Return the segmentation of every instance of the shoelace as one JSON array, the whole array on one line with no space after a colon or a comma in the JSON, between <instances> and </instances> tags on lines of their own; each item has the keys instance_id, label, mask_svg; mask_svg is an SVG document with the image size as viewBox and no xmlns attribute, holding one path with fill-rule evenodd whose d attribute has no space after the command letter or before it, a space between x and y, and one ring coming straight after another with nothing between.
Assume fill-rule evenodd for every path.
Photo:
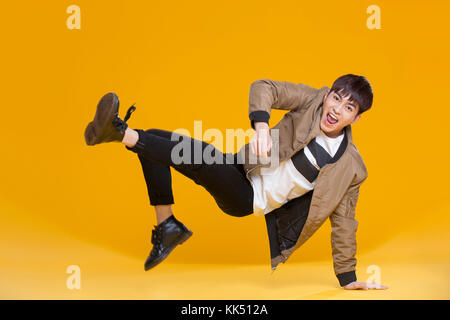
<instances>
[{"instance_id":1,"label":"shoelace","mask_svg":"<svg viewBox=\"0 0 450 320\"><path fill-rule=\"evenodd\" d=\"M151 243L155 245L159 245L161 243L162 239L162 230L156 227L154 228L156 229L152 230L152 234Z\"/></svg>"},{"instance_id":2,"label":"shoelace","mask_svg":"<svg viewBox=\"0 0 450 320\"><path fill-rule=\"evenodd\" d=\"M126 123L130 117L132 113L136 110L135 103L129 107L123 120L122 121L116 112L115 117L113 120L113 123L117 128L119 131L124 132L128 126Z\"/></svg>"},{"instance_id":3,"label":"shoelace","mask_svg":"<svg viewBox=\"0 0 450 320\"><path fill-rule=\"evenodd\" d=\"M130 117L133 111L134 112L136 110L135 103L132 103L134 104L130 106L129 109L128 109L123 121L126 123L126 122Z\"/></svg>"}]
</instances>

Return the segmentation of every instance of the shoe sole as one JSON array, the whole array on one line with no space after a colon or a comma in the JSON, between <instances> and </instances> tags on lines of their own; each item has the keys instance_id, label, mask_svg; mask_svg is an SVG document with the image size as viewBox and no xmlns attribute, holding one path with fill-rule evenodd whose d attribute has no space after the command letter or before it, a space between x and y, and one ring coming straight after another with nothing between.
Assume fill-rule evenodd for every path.
<instances>
[{"instance_id":1,"label":"shoe sole","mask_svg":"<svg viewBox=\"0 0 450 320\"><path fill-rule=\"evenodd\" d=\"M174 250L177 245L181 245L193 235L193 232L187 228L187 232L184 233L177 238L171 246L166 249L164 253L160 256L160 258L154 261L151 265L147 266L144 267L145 271L149 271L148 270L153 268L166 259L169 254Z\"/></svg>"},{"instance_id":2,"label":"shoe sole","mask_svg":"<svg viewBox=\"0 0 450 320\"><path fill-rule=\"evenodd\" d=\"M97 106L96 113L93 120L87 126L84 133L85 139L87 145L92 146L96 144L100 141L105 132L108 122L112 121L113 115L118 112L119 100L116 94L112 93L108 93L102 97Z\"/></svg>"}]
</instances>

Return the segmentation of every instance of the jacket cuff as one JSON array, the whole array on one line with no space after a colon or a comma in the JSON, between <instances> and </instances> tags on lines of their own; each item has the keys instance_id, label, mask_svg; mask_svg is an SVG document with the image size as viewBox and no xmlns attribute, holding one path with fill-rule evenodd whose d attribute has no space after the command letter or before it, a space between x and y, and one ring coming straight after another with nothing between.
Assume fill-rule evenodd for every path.
<instances>
[{"instance_id":1,"label":"jacket cuff","mask_svg":"<svg viewBox=\"0 0 450 320\"><path fill-rule=\"evenodd\" d=\"M251 120L251 125L252 129L255 129L254 124L255 120L257 122L266 122L268 125L269 121L270 115L268 112L260 110L256 111L254 111L249 114L250 122Z\"/></svg>"},{"instance_id":2,"label":"jacket cuff","mask_svg":"<svg viewBox=\"0 0 450 320\"><path fill-rule=\"evenodd\" d=\"M355 271L351 271L347 272L339 274L336 275L338 279L341 286L344 286L348 284L357 280Z\"/></svg>"}]
</instances>

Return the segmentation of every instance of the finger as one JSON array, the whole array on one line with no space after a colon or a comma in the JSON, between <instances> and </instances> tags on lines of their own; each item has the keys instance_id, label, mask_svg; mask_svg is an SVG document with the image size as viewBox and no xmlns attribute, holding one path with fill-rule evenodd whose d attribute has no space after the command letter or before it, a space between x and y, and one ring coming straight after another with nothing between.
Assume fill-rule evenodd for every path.
<instances>
[{"instance_id":1,"label":"finger","mask_svg":"<svg viewBox=\"0 0 450 320\"><path fill-rule=\"evenodd\" d=\"M260 138L258 141L258 147L259 155L262 155L263 153L264 143L262 139Z\"/></svg>"},{"instance_id":2,"label":"finger","mask_svg":"<svg viewBox=\"0 0 450 320\"><path fill-rule=\"evenodd\" d=\"M256 143L256 154L259 155L260 153L260 149L259 136L258 138L255 143Z\"/></svg>"},{"instance_id":3,"label":"finger","mask_svg":"<svg viewBox=\"0 0 450 320\"><path fill-rule=\"evenodd\" d=\"M351 288L353 290L358 290L360 289L367 290L367 287L365 283L361 282L353 282Z\"/></svg>"},{"instance_id":4,"label":"finger","mask_svg":"<svg viewBox=\"0 0 450 320\"><path fill-rule=\"evenodd\" d=\"M375 283L367 283L367 287L370 289L377 289L379 288L379 284Z\"/></svg>"},{"instance_id":5,"label":"finger","mask_svg":"<svg viewBox=\"0 0 450 320\"><path fill-rule=\"evenodd\" d=\"M261 152L261 156L263 156L266 160L267 156L267 148L266 141L263 139L262 138L260 142L261 150L260 148Z\"/></svg>"},{"instance_id":6,"label":"finger","mask_svg":"<svg viewBox=\"0 0 450 320\"><path fill-rule=\"evenodd\" d=\"M250 149L253 154L255 154L254 142L252 140L250 143Z\"/></svg>"},{"instance_id":7,"label":"finger","mask_svg":"<svg viewBox=\"0 0 450 320\"><path fill-rule=\"evenodd\" d=\"M266 161L268 159L267 152L267 151L263 149L262 154L262 155Z\"/></svg>"},{"instance_id":8,"label":"finger","mask_svg":"<svg viewBox=\"0 0 450 320\"><path fill-rule=\"evenodd\" d=\"M369 284L370 287L368 288L373 289L380 289L381 287L381 285L377 283L373 283Z\"/></svg>"},{"instance_id":9,"label":"finger","mask_svg":"<svg viewBox=\"0 0 450 320\"><path fill-rule=\"evenodd\" d=\"M264 157L267 161L268 157L268 148L267 141L268 140L264 141L264 145L263 152Z\"/></svg>"},{"instance_id":10,"label":"finger","mask_svg":"<svg viewBox=\"0 0 450 320\"><path fill-rule=\"evenodd\" d=\"M268 139L265 135L262 140L263 146L263 152L266 151L267 153L268 147Z\"/></svg>"},{"instance_id":11,"label":"finger","mask_svg":"<svg viewBox=\"0 0 450 320\"><path fill-rule=\"evenodd\" d=\"M377 283L373 283L372 289L378 289L383 290L388 288L388 287Z\"/></svg>"}]
</instances>

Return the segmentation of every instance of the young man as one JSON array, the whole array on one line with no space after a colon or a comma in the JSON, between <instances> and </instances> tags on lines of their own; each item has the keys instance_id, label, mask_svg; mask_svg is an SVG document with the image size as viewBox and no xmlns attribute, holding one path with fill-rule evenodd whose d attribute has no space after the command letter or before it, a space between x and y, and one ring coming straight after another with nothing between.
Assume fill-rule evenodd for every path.
<instances>
[{"instance_id":1,"label":"young man","mask_svg":"<svg viewBox=\"0 0 450 320\"><path fill-rule=\"evenodd\" d=\"M301 84L265 79L256 81L250 86L249 115L252 128L256 130L255 137L236 154L223 154L212 145L177 133L158 129L141 130L129 128L126 122L136 107L130 106L123 121L118 116L119 99L112 93L106 94L100 101L93 121L89 123L85 131L85 140L88 145L110 142L123 142L128 150L137 153L143 169L151 205L155 207L157 224L152 232L152 249L145 263L145 270L152 268L164 260L175 247L188 239L193 234L188 228L174 217L171 206L174 202L171 186L171 167L205 188L213 197L222 211L233 216L240 217L252 214L265 216L269 240L272 269L283 262L314 233L328 217L332 223L332 250L335 273L341 286L347 289L384 289L388 287L356 281L356 231L355 208L361 183L367 178L366 167L352 140L351 125L360 119L362 113L371 108L373 96L371 86L363 76L348 74L337 79L331 88L325 87L317 89ZM270 109L289 110L278 124L269 130ZM182 155L184 160L180 163L174 159L174 150L180 142L187 143L192 151ZM224 160L212 164L202 158L199 163L195 150L203 155L206 150L215 159ZM273 167L267 157L274 149L279 164ZM272 136L275 132L280 140L272 150ZM256 163L250 161L250 152L258 158Z\"/></svg>"}]
</instances>

